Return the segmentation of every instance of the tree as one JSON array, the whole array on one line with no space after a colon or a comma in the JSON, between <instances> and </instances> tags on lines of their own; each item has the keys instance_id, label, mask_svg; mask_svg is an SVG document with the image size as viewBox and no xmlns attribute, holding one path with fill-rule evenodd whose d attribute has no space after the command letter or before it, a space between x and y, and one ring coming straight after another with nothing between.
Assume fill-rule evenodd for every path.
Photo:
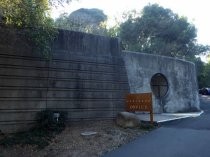
<instances>
[{"instance_id":1,"label":"tree","mask_svg":"<svg viewBox=\"0 0 210 157\"><path fill-rule=\"evenodd\" d=\"M69 4L72 0L50 0L48 1L50 6L55 6L56 7L60 5L64 5L62 4L65 3Z\"/></svg>"},{"instance_id":2,"label":"tree","mask_svg":"<svg viewBox=\"0 0 210 157\"><path fill-rule=\"evenodd\" d=\"M208 62L205 66L203 72L203 80L202 80L204 83L202 87L210 87L210 62Z\"/></svg>"},{"instance_id":3,"label":"tree","mask_svg":"<svg viewBox=\"0 0 210 157\"><path fill-rule=\"evenodd\" d=\"M2 17L2 22L4 25L11 26L17 29L22 29L25 34L25 38L34 46L35 50L36 51L42 53L45 57L49 57L50 51L51 51L50 47L50 43L54 40L56 34L56 30L54 28L53 21L50 17L49 12L50 9L49 4L47 0L1 0L0 3L0 8Z\"/></svg>"},{"instance_id":4,"label":"tree","mask_svg":"<svg viewBox=\"0 0 210 157\"><path fill-rule=\"evenodd\" d=\"M194 62L196 70L198 83L199 88L201 88L205 86L205 81L204 74L203 76L205 66L204 61L203 63L200 57L196 58L196 57L192 60L190 61Z\"/></svg>"},{"instance_id":5,"label":"tree","mask_svg":"<svg viewBox=\"0 0 210 157\"><path fill-rule=\"evenodd\" d=\"M60 15L60 16L55 22L56 27L60 28L65 29L71 30L84 32L88 33L99 34L103 35L106 31L104 23L106 22L107 18L107 17L103 12L102 10L96 9L87 9L81 8L83 9L79 9L73 12L69 15L65 14L67 13Z\"/></svg>"},{"instance_id":6,"label":"tree","mask_svg":"<svg viewBox=\"0 0 210 157\"><path fill-rule=\"evenodd\" d=\"M43 25L49 22L49 20L51 20L49 16L49 11L50 9L48 5L48 1L46 0L1 0L0 5L0 9L4 18L4 22L5 24L9 24L18 27L27 27Z\"/></svg>"},{"instance_id":7,"label":"tree","mask_svg":"<svg viewBox=\"0 0 210 157\"><path fill-rule=\"evenodd\" d=\"M136 14L131 14L127 15L127 20L120 25L120 36L122 40L123 44L126 49L148 53L157 54L175 57L183 57L190 58L197 54L204 52L210 48L208 46L200 45L196 43L196 29L194 25L189 23L185 17L180 17L169 9L166 9L156 4L150 5L144 7L142 12L140 16L135 17Z\"/></svg>"},{"instance_id":8,"label":"tree","mask_svg":"<svg viewBox=\"0 0 210 157\"><path fill-rule=\"evenodd\" d=\"M106 26L106 34L104 34L110 37L119 37L120 27L117 25L115 25L109 28L108 29L106 25L105 28Z\"/></svg>"},{"instance_id":9,"label":"tree","mask_svg":"<svg viewBox=\"0 0 210 157\"><path fill-rule=\"evenodd\" d=\"M207 60L209 64L210 62L210 53L207 54Z\"/></svg>"},{"instance_id":10,"label":"tree","mask_svg":"<svg viewBox=\"0 0 210 157\"><path fill-rule=\"evenodd\" d=\"M207 63L203 62L202 61L200 57L195 57L194 59L190 60L195 63L195 64L197 75L199 88L208 87L210 87L210 60L208 60L208 56L207 54L207 58L208 62Z\"/></svg>"}]
</instances>

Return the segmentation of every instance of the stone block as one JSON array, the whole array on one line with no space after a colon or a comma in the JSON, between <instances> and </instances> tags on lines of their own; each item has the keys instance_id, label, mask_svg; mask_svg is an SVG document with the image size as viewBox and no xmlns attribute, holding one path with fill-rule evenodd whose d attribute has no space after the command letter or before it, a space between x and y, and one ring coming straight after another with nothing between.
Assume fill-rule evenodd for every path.
<instances>
[{"instance_id":1,"label":"stone block","mask_svg":"<svg viewBox=\"0 0 210 157\"><path fill-rule=\"evenodd\" d=\"M125 128L131 128L139 126L141 122L137 115L133 114L135 113L125 112L121 112L119 113L118 113L116 121L117 125L118 125Z\"/></svg>"}]
</instances>

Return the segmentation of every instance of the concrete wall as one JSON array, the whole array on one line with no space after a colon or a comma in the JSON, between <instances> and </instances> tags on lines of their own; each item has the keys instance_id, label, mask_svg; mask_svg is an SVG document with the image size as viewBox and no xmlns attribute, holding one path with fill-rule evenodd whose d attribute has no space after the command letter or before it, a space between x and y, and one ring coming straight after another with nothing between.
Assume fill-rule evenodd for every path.
<instances>
[{"instance_id":1,"label":"concrete wall","mask_svg":"<svg viewBox=\"0 0 210 157\"><path fill-rule=\"evenodd\" d=\"M161 101L153 95L153 103L155 113L169 112L173 112L171 113L178 112L195 111L199 110L199 102L197 82L194 64L189 62L178 59L167 57L133 52L124 51L123 54L128 76L129 84L131 93L135 93L152 92L151 89L150 83L152 76L158 73L163 74L166 78L168 82L169 88L167 93L165 97L163 97Z\"/></svg>"},{"instance_id":2,"label":"concrete wall","mask_svg":"<svg viewBox=\"0 0 210 157\"><path fill-rule=\"evenodd\" d=\"M75 32L60 30L59 35L53 46L53 52L52 59L48 61L36 53L32 53L32 47L26 43L24 39L20 37L21 32L17 32L13 30L5 28L0 28L0 94L0 130L3 132L15 132L25 130L33 126L36 121L36 116L38 112L47 109L58 111L68 111L68 121L75 121L84 120L107 119L115 117L118 112L124 110L124 96L129 90L127 76L123 60L120 54L121 51L118 43L118 39L114 38L110 38Z\"/></svg>"},{"instance_id":3,"label":"concrete wall","mask_svg":"<svg viewBox=\"0 0 210 157\"><path fill-rule=\"evenodd\" d=\"M48 109L58 111L68 111L68 121L107 119L111 119L115 117L118 112L124 110L124 98L127 93L138 93L151 92L150 82L153 75L157 73L163 74L167 79L169 86L167 94L161 101L153 95L153 100L154 110L156 113L167 112L175 112L194 111L199 110L199 102L195 69L192 63L181 60L165 57L125 51L123 53L120 48L118 39L105 37L70 31L60 30L58 37L53 44L52 49L52 59L47 61L38 53L34 53L32 47L26 43L20 32L6 28L0 28L0 123L0 130L3 132L14 132L26 130L35 124L38 112Z\"/></svg>"}]
</instances>

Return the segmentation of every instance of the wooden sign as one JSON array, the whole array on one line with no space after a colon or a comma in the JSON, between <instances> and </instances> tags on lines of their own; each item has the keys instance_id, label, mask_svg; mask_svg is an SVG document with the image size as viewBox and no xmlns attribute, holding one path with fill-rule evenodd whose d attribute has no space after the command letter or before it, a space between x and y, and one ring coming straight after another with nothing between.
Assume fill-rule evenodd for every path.
<instances>
[{"instance_id":1,"label":"wooden sign","mask_svg":"<svg viewBox=\"0 0 210 157\"><path fill-rule=\"evenodd\" d=\"M139 93L137 94L128 94L126 97L126 110L129 112L141 111L145 111L150 112L150 120L153 124L153 115L152 98L152 93Z\"/></svg>"}]
</instances>

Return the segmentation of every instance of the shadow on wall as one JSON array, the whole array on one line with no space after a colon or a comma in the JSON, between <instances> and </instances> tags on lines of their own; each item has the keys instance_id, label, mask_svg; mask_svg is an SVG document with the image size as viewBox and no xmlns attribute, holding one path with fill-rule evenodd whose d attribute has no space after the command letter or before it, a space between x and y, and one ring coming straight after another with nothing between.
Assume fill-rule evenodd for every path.
<instances>
[{"instance_id":1,"label":"shadow on wall","mask_svg":"<svg viewBox=\"0 0 210 157\"><path fill-rule=\"evenodd\" d=\"M0 39L0 84L1 88L0 103L0 129L4 132L13 132L26 130L36 123L36 117L37 113L47 109L53 111L64 111L68 112L67 120L70 121L92 120L113 119L119 111L124 111L124 97L129 91L128 81L123 59L121 55L121 51L119 46L119 42L117 38L111 38L78 32L59 30L59 35L53 46L52 59L47 61L40 55L32 52L30 47L23 39L18 37L18 32L9 30L3 30L0 27L0 34L8 37L8 40Z\"/></svg>"}]
</instances>

